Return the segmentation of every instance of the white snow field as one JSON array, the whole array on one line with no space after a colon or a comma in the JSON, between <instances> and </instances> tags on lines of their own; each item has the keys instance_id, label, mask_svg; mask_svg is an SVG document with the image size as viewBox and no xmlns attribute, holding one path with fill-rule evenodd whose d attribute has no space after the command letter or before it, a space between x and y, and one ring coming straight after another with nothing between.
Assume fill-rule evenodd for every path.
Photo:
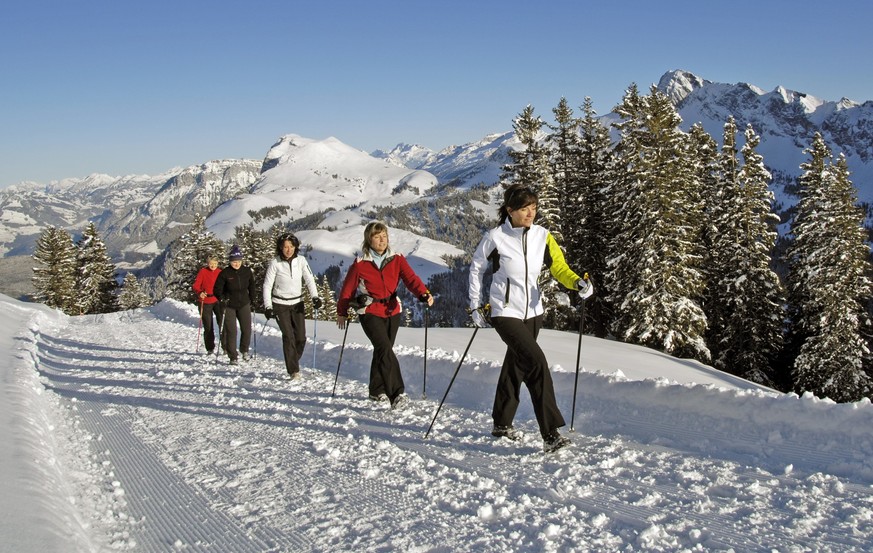
<instances>
[{"instance_id":1,"label":"white snow field","mask_svg":"<svg viewBox=\"0 0 873 553\"><path fill-rule=\"evenodd\" d=\"M331 397L344 334L332 323L309 321L302 379L291 382L284 373L278 328L258 316L256 359L232 368L223 358L207 359L197 341L197 308L168 300L151 308L99 316L68 317L43 306L0 297L3 330L0 469L0 551L284 552L371 551L429 552L778 551L870 551L873 539L873 408L868 401L848 405L772 392L690 360L675 359L655 351L584 336L573 432L569 432L579 335L548 331L539 338L549 359L572 446L552 454L544 454L526 391L515 424L526 433L519 443L490 437L490 409L504 347L492 329L479 330L427 440L425 434L473 333L472 329L428 329L426 400L423 396L424 329L401 329L396 348L412 404L400 412L366 399L371 347L356 323L348 331L335 397Z\"/></svg>"}]
</instances>

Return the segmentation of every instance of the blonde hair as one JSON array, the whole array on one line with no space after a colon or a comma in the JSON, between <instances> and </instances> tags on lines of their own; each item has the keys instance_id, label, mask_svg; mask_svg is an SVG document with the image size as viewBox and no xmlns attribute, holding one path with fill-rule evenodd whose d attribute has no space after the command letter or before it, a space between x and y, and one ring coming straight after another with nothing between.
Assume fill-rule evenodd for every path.
<instances>
[{"instance_id":1,"label":"blonde hair","mask_svg":"<svg viewBox=\"0 0 873 553\"><path fill-rule=\"evenodd\" d=\"M364 238L362 246L362 251L365 255L370 254L371 250L370 243L371 236L385 232L387 237L388 231L388 227L383 221L371 221L365 228L364 233Z\"/></svg>"}]
</instances>

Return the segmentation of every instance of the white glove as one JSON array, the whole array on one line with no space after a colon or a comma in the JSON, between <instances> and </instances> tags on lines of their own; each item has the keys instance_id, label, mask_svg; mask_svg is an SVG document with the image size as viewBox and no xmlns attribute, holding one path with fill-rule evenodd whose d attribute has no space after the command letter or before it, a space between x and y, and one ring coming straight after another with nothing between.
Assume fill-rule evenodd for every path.
<instances>
[{"instance_id":1,"label":"white glove","mask_svg":"<svg viewBox=\"0 0 873 553\"><path fill-rule=\"evenodd\" d=\"M484 316L481 310L477 309L472 312L472 321L475 327L482 328L488 327Z\"/></svg>"},{"instance_id":2,"label":"white glove","mask_svg":"<svg viewBox=\"0 0 873 553\"><path fill-rule=\"evenodd\" d=\"M577 284L579 295L582 300L586 299L593 295L594 291L593 284L589 281L584 279L580 279Z\"/></svg>"}]
</instances>

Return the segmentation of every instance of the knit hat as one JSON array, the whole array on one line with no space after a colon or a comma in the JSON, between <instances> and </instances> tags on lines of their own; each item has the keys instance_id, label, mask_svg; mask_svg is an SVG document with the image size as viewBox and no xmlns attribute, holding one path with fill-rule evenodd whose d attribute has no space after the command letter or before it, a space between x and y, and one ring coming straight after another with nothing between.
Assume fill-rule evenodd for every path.
<instances>
[{"instance_id":1,"label":"knit hat","mask_svg":"<svg viewBox=\"0 0 873 553\"><path fill-rule=\"evenodd\" d=\"M229 255L229 261L243 260L243 255L238 245L234 244L231 249Z\"/></svg>"}]
</instances>

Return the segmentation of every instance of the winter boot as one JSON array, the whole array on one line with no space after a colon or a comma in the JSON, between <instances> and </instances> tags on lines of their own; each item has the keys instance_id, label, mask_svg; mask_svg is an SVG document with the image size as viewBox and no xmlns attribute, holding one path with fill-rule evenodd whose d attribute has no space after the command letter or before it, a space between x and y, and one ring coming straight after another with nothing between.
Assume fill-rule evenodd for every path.
<instances>
[{"instance_id":1,"label":"winter boot","mask_svg":"<svg viewBox=\"0 0 873 553\"><path fill-rule=\"evenodd\" d=\"M571 444L569 438L560 435L557 430L554 430L544 438L544 444L543 449L545 453L548 453L556 451Z\"/></svg>"},{"instance_id":2,"label":"winter boot","mask_svg":"<svg viewBox=\"0 0 873 553\"><path fill-rule=\"evenodd\" d=\"M500 437L504 437L512 441L517 441L521 439L522 433L514 428L512 425L506 426L495 425L493 427L491 432L492 436L500 438Z\"/></svg>"},{"instance_id":3,"label":"winter boot","mask_svg":"<svg viewBox=\"0 0 873 553\"><path fill-rule=\"evenodd\" d=\"M406 407L411 402L406 394L399 394L391 403L391 410L400 410Z\"/></svg>"}]
</instances>

